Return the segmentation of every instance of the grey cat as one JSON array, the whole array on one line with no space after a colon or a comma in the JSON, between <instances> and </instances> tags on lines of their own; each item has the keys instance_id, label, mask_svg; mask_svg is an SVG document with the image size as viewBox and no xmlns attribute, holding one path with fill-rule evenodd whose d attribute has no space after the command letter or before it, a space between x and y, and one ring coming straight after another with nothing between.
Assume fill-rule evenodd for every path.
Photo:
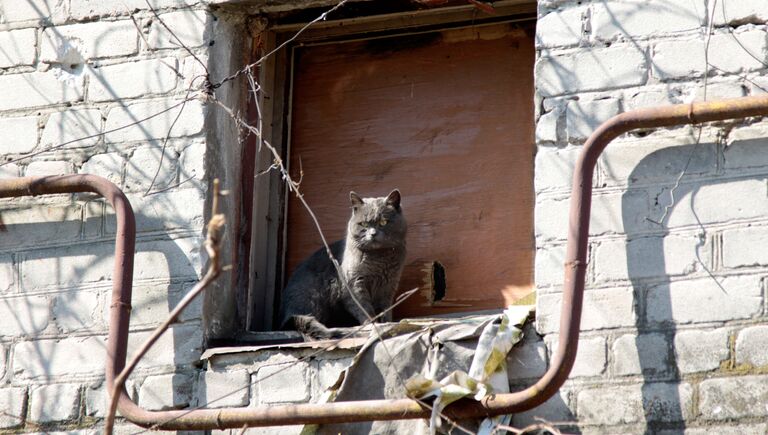
<instances>
[{"instance_id":1,"label":"grey cat","mask_svg":"<svg viewBox=\"0 0 768 435\"><path fill-rule=\"evenodd\" d=\"M348 223L346 238L330 245L331 252L340 265L340 269L347 283L348 289L344 287L334 266L324 248L319 249L296 268L282 293L279 321L280 329L294 329L300 332L304 338L312 340L334 338L340 338L340 334L327 328L359 325L387 309L392 304L403 267L406 254L406 239L407 225L400 206L401 198L400 193L396 188L386 197L361 199L355 192L350 192L352 214ZM391 312L386 312L379 320L392 321ZM349 291L354 292L357 302L350 296Z\"/></svg>"}]
</instances>

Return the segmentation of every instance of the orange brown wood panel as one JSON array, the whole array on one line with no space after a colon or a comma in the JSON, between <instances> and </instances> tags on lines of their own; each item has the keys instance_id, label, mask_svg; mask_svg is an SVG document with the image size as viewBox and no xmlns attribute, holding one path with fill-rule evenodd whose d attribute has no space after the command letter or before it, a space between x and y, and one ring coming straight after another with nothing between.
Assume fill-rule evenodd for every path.
<instances>
[{"instance_id":1,"label":"orange brown wood panel","mask_svg":"<svg viewBox=\"0 0 768 435\"><path fill-rule=\"evenodd\" d=\"M297 48L294 70L290 154L291 175L297 179L303 171L301 188L330 241L342 238L350 212L348 198L350 189L364 196L384 196L394 187L403 193L403 208L409 223L408 255L400 291L422 286L422 291L397 309L396 318L501 307L533 291L533 157L533 80L534 44L531 36L507 23L498 25L373 40L348 42ZM322 244L310 219L295 197L288 202L286 268L288 273ZM425 269L435 260L444 265L447 285L443 300L430 305Z\"/></svg>"}]
</instances>

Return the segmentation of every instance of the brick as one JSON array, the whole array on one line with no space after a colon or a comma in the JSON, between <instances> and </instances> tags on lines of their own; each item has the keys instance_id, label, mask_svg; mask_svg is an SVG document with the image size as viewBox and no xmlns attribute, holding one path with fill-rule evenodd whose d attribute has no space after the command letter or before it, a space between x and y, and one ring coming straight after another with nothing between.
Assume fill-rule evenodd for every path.
<instances>
[{"instance_id":1,"label":"brick","mask_svg":"<svg viewBox=\"0 0 768 435\"><path fill-rule=\"evenodd\" d=\"M557 286L562 285L564 277L564 272L565 254L566 250L564 245L550 246L537 249L535 259L535 266L534 270L536 287L538 292L541 286Z\"/></svg>"},{"instance_id":2,"label":"brick","mask_svg":"<svg viewBox=\"0 0 768 435\"><path fill-rule=\"evenodd\" d=\"M0 336L10 337L31 336L41 332L48 326L51 317L49 300L43 296L24 296L22 297L16 297L0 299Z\"/></svg>"},{"instance_id":3,"label":"brick","mask_svg":"<svg viewBox=\"0 0 768 435\"><path fill-rule=\"evenodd\" d=\"M103 177L119 186L122 182L122 175L124 170L125 160L119 153L106 153L104 154L98 154L91 156L88 160L84 162L79 172L82 174L91 174ZM131 202L135 212L138 212L137 208L133 202Z\"/></svg>"},{"instance_id":4,"label":"brick","mask_svg":"<svg viewBox=\"0 0 768 435\"><path fill-rule=\"evenodd\" d=\"M310 385L308 377L308 364L304 362L298 362L291 364L283 364L260 367L256 373L256 385L258 392L259 403L263 404L268 403L305 402L309 400L310 396Z\"/></svg>"},{"instance_id":5,"label":"brick","mask_svg":"<svg viewBox=\"0 0 768 435\"><path fill-rule=\"evenodd\" d=\"M534 183L536 192L548 190L570 190L571 186L575 163L581 150L580 148L554 148L538 146L535 160L535 166Z\"/></svg>"},{"instance_id":6,"label":"brick","mask_svg":"<svg viewBox=\"0 0 768 435\"><path fill-rule=\"evenodd\" d=\"M620 113L621 110L618 99L608 99L589 101L583 101L579 100L569 102L566 109L566 115L567 125L566 130L569 141L573 143L582 141L589 137L596 129L600 125L612 117Z\"/></svg>"},{"instance_id":7,"label":"brick","mask_svg":"<svg viewBox=\"0 0 768 435\"><path fill-rule=\"evenodd\" d=\"M743 227L738 229L723 231L722 238L722 253L723 257L722 264L727 268L736 268L757 265L764 265L768 264L768 254L762 248L768 240L768 227ZM733 205L738 209L750 208L751 204L758 203L765 203L765 200L756 200L753 198L749 203L745 204L737 203ZM765 183L762 187L764 197L765 194Z\"/></svg>"},{"instance_id":8,"label":"brick","mask_svg":"<svg viewBox=\"0 0 768 435\"><path fill-rule=\"evenodd\" d=\"M337 382L341 372L352 364L353 360L352 358L345 358L341 359L327 359L318 361L317 368L314 372L317 377L317 387L318 393L322 393Z\"/></svg>"},{"instance_id":9,"label":"brick","mask_svg":"<svg viewBox=\"0 0 768 435\"><path fill-rule=\"evenodd\" d=\"M159 285L147 284L137 284L134 289L132 300L132 309L130 317L130 324L134 327L145 325L156 325L162 323L168 316L170 312L179 302L189 288L182 290L180 286L164 284ZM181 321L201 318L203 297L197 297L180 315ZM102 308L104 319L108 318L110 307L106 304Z\"/></svg>"},{"instance_id":10,"label":"brick","mask_svg":"<svg viewBox=\"0 0 768 435\"><path fill-rule=\"evenodd\" d=\"M652 61L652 74L657 77L663 80L702 76L706 68L705 59L705 54L706 42L702 39L695 39L691 40L673 40L657 42L653 48Z\"/></svg>"},{"instance_id":11,"label":"brick","mask_svg":"<svg viewBox=\"0 0 768 435\"><path fill-rule=\"evenodd\" d=\"M50 115L43 130L41 144L45 148L66 143L69 143L61 148L67 149L88 147L95 145L100 142L101 138L98 134L102 132L102 115L98 109L84 109L80 110L68 110L60 112L55 112Z\"/></svg>"},{"instance_id":12,"label":"brick","mask_svg":"<svg viewBox=\"0 0 768 435\"><path fill-rule=\"evenodd\" d=\"M570 403L569 396L569 391L562 388L544 403L530 410L516 413L512 417L512 426L522 428L532 424L541 423L541 420L552 422L575 422L575 406Z\"/></svg>"},{"instance_id":13,"label":"brick","mask_svg":"<svg viewBox=\"0 0 768 435\"><path fill-rule=\"evenodd\" d=\"M537 47L545 47L577 45L582 41L584 22L590 16L588 7L572 7L552 11L543 16L539 17L536 24L536 43Z\"/></svg>"},{"instance_id":14,"label":"brick","mask_svg":"<svg viewBox=\"0 0 768 435\"><path fill-rule=\"evenodd\" d=\"M536 87L542 96L554 96L569 93L576 93L588 91L605 90L644 84L647 78L647 67L644 52L634 47L624 47L614 46L607 49L595 49L551 56L542 57L535 66Z\"/></svg>"},{"instance_id":15,"label":"brick","mask_svg":"<svg viewBox=\"0 0 768 435\"><path fill-rule=\"evenodd\" d=\"M69 25L46 29L42 35L40 61L44 63L70 63L74 60L79 60L79 63L96 58L133 55L137 53L139 35L136 27L130 19L120 21L108 21Z\"/></svg>"},{"instance_id":16,"label":"brick","mask_svg":"<svg viewBox=\"0 0 768 435\"><path fill-rule=\"evenodd\" d=\"M2 210L3 222L7 230L0 233L0 245L5 246L15 246L38 247L45 244L58 243L79 239L81 210L76 206L56 206L50 205L43 207L34 207L18 209Z\"/></svg>"},{"instance_id":17,"label":"brick","mask_svg":"<svg viewBox=\"0 0 768 435\"><path fill-rule=\"evenodd\" d=\"M738 126L734 127L729 134L726 148L724 150L724 157L723 166L726 171L737 173L743 173L744 169L761 168L768 167L768 156L766 156L765 150L768 143L768 123L763 122L759 122L754 124Z\"/></svg>"},{"instance_id":18,"label":"brick","mask_svg":"<svg viewBox=\"0 0 768 435\"><path fill-rule=\"evenodd\" d=\"M768 408L765 403L768 396L768 376L741 376L741 377L710 379L702 381L699 387L700 400L699 409L702 416L705 420L716 420L737 419L753 417L764 418L768 415Z\"/></svg>"},{"instance_id":19,"label":"brick","mask_svg":"<svg viewBox=\"0 0 768 435\"><path fill-rule=\"evenodd\" d=\"M146 95L168 93L176 87L176 78L177 60L172 58L137 61L105 66L91 69L91 79L89 89L89 99L93 101L107 101L138 97Z\"/></svg>"},{"instance_id":20,"label":"brick","mask_svg":"<svg viewBox=\"0 0 768 435\"><path fill-rule=\"evenodd\" d=\"M721 362L729 358L729 353L728 345L729 335L727 329L722 328L710 331L678 331L674 339L674 352L678 369L682 373L691 373L711 371L719 368Z\"/></svg>"},{"instance_id":21,"label":"brick","mask_svg":"<svg viewBox=\"0 0 768 435\"><path fill-rule=\"evenodd\" d=\"M8 292L14 289L15 280L14 273L14 269L15 267L12 255L0 254L0 294ZM7 247L3 242L2 238L0 238L0 243ZM5 212L3 212L3 216L5 216Z\"/></svg>"},{"instance_id":22,"label":"brick","mask_svg":"<svg viewBox=\"0 0 768 435\"><path fill-rule=\"evenodd\" d=\"M541 115L536 123L535 137L537 144L546 143L557 143L563 136L560 131L563 130L563 114L564 112L562 108L556 108Z\"/></svg>"},{"instance_id":23,"label":"brick","mask_svg":"<svg viewBox=\"0 0 768 435\"><path fill-rule=\"evenodd\" d=\"M717 282L710 278L686 281L677 281L650 288L648 292L647 315L649 323L684 324L688 323L719 322L740 319L747 319L760 314L762 305L762 289L760 284L759 277L749 276L734 277L718 277Z\"/></svg>"},{"instance_id":24,"label":"brick","mask_svg":"<svg viewBox=\"0 0 768 435\"><path fill-rule=\"evenodd\" d=\"M57 327L62 332L69 332L92 327L103 322L99 314L99 293L82 291L72 291L58 294L54 300L53 313Z\"/></svg>"},{"instance_id":25,"label":"brick","mask_svg":"<svg viewBox=\"0 0 768 435\"><path fill-rule=\"evenodd\" d=\"M606 425L630 424L642 421L644 417L642 402L642 392L640 386L632 386L612 388L608 387L593 389L586 389L579 392L577 398L577 410L580 423Z\"/></svg>"},{"instance_id":26,"label":"brick","mask_svg":"<svg viewBox=\"0 0 768 435\"><path fill-rule=\"evenodd\" d=\"M664 335L655 333L641 335L631 334L622 335L615 340L612 347L613 363L613 373L619 376L638 375L660 375L665 373L670 363L669 354L669 346Z\"/></svg>"},{"instance_id":27,"label":"brick","mask_svg":"<svg viewBox=\"0 0 768 435\"><path fill-rule=\"evenodd\" d=\"M705 24L706 10L705 0L696 0L684 2L673 0L625 0L620 2L600 2L593 5L592 24L592 36L600 40L611 40L622 37L630 38L669 34L696 30Z\"/></svg>"},{"instance_id":28,"label":"brick","mask_svg":"<svg viewBox=\"0 0 768 435\"><path fill-rule=\"evenodd\" d=\"M29 420L36 423L45 423L69 420L76 417L79 410L80 386L75 384L55 384L37 387L31 390L30 395L30 399Z\"/></svg>"},{"instance_id":29,"label":"brick","mask_svg":"<svg viewBox=\"0 0 768 435\"><path fill-rule=\"evenodd\" d=\"M20 173L20 167L14 163L6 164L0 167L0 179L5 179L9 178L18 177Z\"/></svg>"},{"instance_id":30,"label":"brick","mask_svg":"<svg viewBox=\"0 0 768 435\"><path fill-rule=\"evenodd\" d=\"M47 72L36 72L21 74L0 75L0 86L4 91L0 96L0 110L8 110L29 108L66 103L73 103L82 99L83 95L83 82L81 78L65 81L59 80L56 70L51 70Z\"/></svg>"},{"instance_id":31,"label":"brick","mask_svg":"<svg viewBox=\"0 0 768 435\"><path fill-rule=\"evenodd\" d=\"M4 388L0 390L0 409L4 410L0 415L0 428L5 429L20 426L24 421L25 411L24 407L26 402L26 388Z\"/></svg>"},{"instance_id":32,"label":"brick","mask_svg":"<svg viewBox=\"0 0 768 435\"><path fill-rule=\"evenodd\" d=\"M178 48L182 45L192 48L200 46L207 43L211 38L211 32L209 23L210 19L205 11L195 10L186 10L161 14L160 18L169 28L173 30L175 37L160 23L156 21L152 23L148 39L150 47L155 49Z\"/></svg>"},{"instance_id":33,"label":"brick","mask_svg":"<svg viewBox=\"0 0 768 435\"><path fill-rule=\"evenodd\" d=\"M31 152L36 148L38 140L38 125L36 116L5 118L0 119L0 136L4 139L0 145L0 154L6 155L13 154L25 154Z\"/></svg>"},{"instance_id":34,"label":"brick","mask_svg":"<svg viewBox=\"0 0 768 435\"><path fill-rule=\"evenodd\" d=\"M618 240L604 241L594 247L594 260L595 280L600 281L611 281L685 275L702 269L699 259L709 265L709 242L702 243L698 236L694 234L688 236L644 237L628 241Z\"/></svg>"},{"instance_id":35,"label":"brick","mask_svg":"<svg viewBox=\"0 0 768 435\"><path fill-rule=\"evenodd\" d=\"M207 408L239 407L248 405L250 396L250 373L246 370L235 370L226 372L215 372L209 371L205 372L201 384L198 389L199 393L198 406L203 406Z\"/></svg>"},{"instance_id":36,"label":"brick","mask_svg":"<svg viewBox=\"0 0 768 435\"><path fill-rule=\"evenodd\" d=\"M669 105L681 102L677 99L681 91L670 84L662 88L647 86L640 89L633 89L626 92L623 98L623 102L626 110L630 110L642 108Z\"/></svg>"},{"instance_id":37,"label":"brick","mask_svg":"<svg viewBox=\"0 0 768 435\"><path fill-rule=\"evenodd\" d=\"M584 294L584 302L581 326L581 330L591 330L634 326L636 322L634 308L634 299L631 287L615 289L587 290ZM557 332L559 328L559 319L562 294L542 294L538 295L536 311L537 331L543 334Z\"/></svg>"},{"instance_id":38,"label":"brick","mask_svg":"<svg viewBox=\"0 0 768 435\"><path fill-rule=\"evenodd\" d=\"M162 146L156 147L142 147L135 150L133 154L129 159L126 169L126 190L140 191L145 192L151 184L153 191L171 186L177 184L178 168L178 153L168 146L163 152Z\"/></svg>"},{"instance_id":39,"label":"brick","mask_svg":"<svg viewBox=\"0 0 768 435\"><path fill-rule=\"evenodd\" d=\"M73 172L72 165L70 162L64 161L34 161L27 166L25 173L26 176L36 176L59 175L71 173Z\"/></svg>"},{"instance_id":40,"label":"brick","mask_svg":"<svg viewBox=\"0 0 768 435\"><path fill-rule=\"evenodd\" d=\"M71 0L70 11L73 18L80 19L104 16L124 15L136 10L145 10L149 8L145 0L123 0L119 2L106 2L102 0ZM192 6L200 3L200 0L152 0L150 3L153 8L158 9L170 7L183 7Z\"/></svg>"},{"instance_id":41,"label":"brick","mask_svg":"<svg viewBox=\"0 0 768 435\"><path fill-rule=\"evenodd\" d=\"M765 4L760 0L741 0L734 2L725 2L722 4L718 3L714 10L714 24L717 26L728 24L734 26L747 23L760 24L764 24L768 19L768 12L765 8Z\"/></svg>"},{"instance_id":42,"label":"brick","mask_svg":"<svg viewBox=\"0 0 768 435\"><path fill-rule=\"evenodd\" d=\"M593 236L608 234L635 233L655 229L650 222L645 219L651 212L646 192L634 190L622 193L593 194L589 230L589 234ZM537 202L535 210L535 234L538 239L545 240L567 240L570 205L570 198L558 198L556 199L544 199Z\"/></svg>"},{"instance_id":43,"label":"brick","mask_svg":"<svg viewBox=\"0 0 768 435\"><path fill-rule=\"evenodd\" d=\"M713 100L735 98L739 98L745 96L747 91L746 85L739 81L727 82L709 82L707 87L706 98L707 101ZM694 88L693 97L693 101L704 101L704 87L697 84Z\"/></svg>"},{"instance_id":44,"label":"brick","mask_svg":"<svg viewBox=\"0 0 768 435\"><path fill-rule=\"evenodd\" d=\"M768 41L765 30L753 29L742 32L736 32L732 35L728 33L720 33L712 36L709 49L709 61L712 66L724 72L734 73L758 70L764 68L763 62L757 59L764 59L768 51Z\"/></svg>"},{"instance_id":45,"label":"brick","mask_svg":"<svg viewBox=\"0 0 768 435\"><path fill-rule=\"evenodd\" d=\"M194 239L177 239L169 241L156 241L138 244L135 260L134 281L156 279L166 279L199 278L199 273L201 269L200 246L200 240Z\"/></svg>"},{"instance_id":46,"label":"brick","mask_svg":"<svg viewBox=\"0 0 768 435\"><path fill-rule=\"evenodd\" d=\"M146 196L142 193L126 194L134 209L136 216L136 227L138 233L160 231L177 228L185 228L189 229L202 228L204 221L204 193L196 189L184 189L180 190L171 190ZM116 230L116 219L110 207L107 223L107 231L113 234Z\"/></svg>"},{"instance_id":47,"label":"brick","mask_svg":"<svg viewBox=\"0 0 768 435\"><path fill-rule=\"evenodd\" d=\"M113 248L112 244L105 244L78 245L68 246L53 250L47 250L31 252L22 256L21 273L22 289L29 291L54 286L74 286L85 283L105 281L111 277L113 270Z\"/></svg>"},{"instance_id":48,"label":"brick","mask_svg":"<svg viewBox=\"0 0 768 435\"><path fill-rule=\"evenodd\" d=\"M207 147L204 142L196 142L184 148L181 153L180 160L180 177L181 181L187 180L191 178L198 180L205 180L206 172L205 159L206 157ZM185 183L185 187L190 186Z\"/></svg>"},{"instance_id":49,"label":"brick","mask_svg":"<svg viewBox=\"0 0 768 435\"><path fill-rule=\"evenodd\" d=\"M95 384L88 386L85 390L85 415L92 417L103 418L106 416L107 404L107 399L105 391L106 387L106 384L103 380Z\"/></svg>"},{"instance_id":50,"label":"brick","mask_svg":"<svg viewBox=\"0 0 768 435\"><path fill-rule=\"evenodd\" d=\"M753 366L759 367L768 365L768 352L765 351L768 349L768 325L760 325L758 326L748 327L739 332L736 341L735 349L737 365L747 364Z\"/></svg>"},{"instance_id":51,"label":"brick","mask_svg":"<svg viewBox=\"0 0 768 435\"><path fill-rule=\"evenodd\" d=\"M650 135L642 139L615 140L602 154L599 160L599 169L606 185L652 183L674 183L690 158L686 172L686 176L713 173L717 170L717 138L714 131L706 130L702 133L700 144L695 145L695 153L691 156L691 152L698 136L697 131L689 127L669 131L656 135Z\"/></svg>"},{"instance_id":52,"label":"brick","mask_svg":"<svg viewBox=\"0 0 768 435\"><path fill-rule=\"evenodd\" d=\"M642 390L644 408L647 420L653 422L675 422L692 420L695 416L693 409L693 389L691 385L686 383L649 383L644 386Z\"/></svg>"},{"instance_id":53,"label":"brick","mask_svg":"<svg viewBox=\"0 0 768 435\"><path fill-rule=\"evenodd\" d=\"M696 226L730 222L736 220L760 218L768 214L768 201L757 199L766 196L766 178L729 181L720 181L710 184L698 184L684 185L675 192L676 205L671 208L666 222L669 227L682 226ZM663 195L659 202L665 205L669 203L669 193ZM729 238L736 233L730 232ZM661 207L659 207L659 217L661 214ZM755 233L761 232L757 229ZM749 252L744 253L749 256Z\"/></svg>"},{"instance_id":54,"label":"brick","mask_svg":"<svg viewBox=\"0 0 768 435\"><path fill-rule=\"evenodd\" d=\"M11 23L23 21L59 21L66 17L66 3L61 0L26 0L22 3L17 0L0 0L0 23Z\"/></svg>"},{"instance_id":55,"label":"brick","mask_svg":"<svg viewBox=\"0 0 768 435\"><path fill-rule=\"evenodd\" d=\"M138 370L165 368L170 368L197 363L201 355L203 339L200 324L191 323L171 327L168 332L162 335L139 363ZM151 331L138 331L130 333L128 345L128 355L134 354L141 345L149 338Z\"/></svg>"},{"instance_id":56,"label":"brick","mask_svg":"<svg viewBox=\"0 0 768 435\"><path fill-rule=\"evenodd\" d=\"M186 408L191 405L191 394L194 378L187 374L177 373L146 377L139 390L139 399L138 403L140 407L151 411Z\"/></svg>"},{"instance_id":57,"label":"brick","mask_svg":"<svg viewBox=\"0 0 768 435\"><path fill-rule=\"evenodd\" d=\"M0 46L4 48L0 53L0 68L5 68L17 66L26 66L33 65L35 60L36 44L36 33L35 29L23 29L4 32L0 32Z\"/></svg>"},{"instance_id":58,"label":"brick","mask_svg":"<svg viewBox=\"0 0 768 435\"><path fill-rule=\"evenodd\" d=\"M546 347L543 342L524 342L521 344L511 349L507 357L507 371L510 380L533 378L539 378L546 372L547 366Z\"/></svg>"},{"instance_id":59,"label":"brick","mask_svg":"<svg viewBox=\"0 0 768 435\"><path fill-rule=\"evenodd\" d=\"M14 375L24 380L36 379L47 380L57 378L64 378L73 376L103 374L106 343L106 337L94 336L86 337L73 337L56 340L27 341L18 343L14 347L13 359Z\"/></svg>"},{"instance_id":60,"label":"brick","mask_svg":"<svg viewBox=\"0 0 768 435\"><path fill-rule=\"evenodd\" d=\"M580 337L576 359L569 375L569 379L580 377L591 377L598 376L604 373L607 364L606 341L604 337ZM548 336L547 341L552 357L556 354L558 345L558 340L557 336Z\"/></svg>"},{"instance_id":61,"label":"brick","mask_svg":"<svg viewBox=\"0 0 768 435\"><path fill-rule=\"evenodd\" d=\"M165 100L143 102L132 104L125 107L115 107L109 111L105 129L110 131L118 128L122 129L106 134L105 139L108 143L161 139L165 138L171 129L170 137L179 137L195 135L201 132L204 126L204 116L203 105L196 100L187 102L183 107L183 111L174 125L170 128L182 108L181 101ZM138 120L145 120L139 125L132 125Z\"/></svg>"}]
</instances>

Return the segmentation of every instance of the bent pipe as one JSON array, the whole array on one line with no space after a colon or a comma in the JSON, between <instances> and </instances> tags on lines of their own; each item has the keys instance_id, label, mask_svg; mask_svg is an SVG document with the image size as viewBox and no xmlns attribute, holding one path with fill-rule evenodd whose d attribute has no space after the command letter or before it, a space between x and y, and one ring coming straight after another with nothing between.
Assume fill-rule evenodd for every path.
<instances>
[{"instance_id":1,"label":"bent pipe","mask_svg":"<svg viewBox=\"0 0 768 435\"><path fill-rule=\"evenodd\" d=\"M444 412L446 416L457 419L489 416L519 412L538 406L558 391L570 373L577 351L587 260L588 228L591 206L592 178L597 159L608 144L619 135L635 129L644 129L768 115L768 96L760 96L635 110L615 116L600 126L586 142L576 164L574 171L561 311L559 344L548 370L535 384L519 392L489 396L480 401L462 400L448 406ZM239 408L157 411L147 411L137 406L122 389L118 405L119 412L130 421L141 426L167 430L239 428L245 426L338 423L361 421L429 418L429 408L412 399L355 401L323 404L284 405L255 408ZM118 229L115 251L116 256L106 373L108 391L112 389L114 378L125 365L135 230L133 214L125 196L113 185L97 176L74 176L31 178L0 181L0 197L72 192L82 190L99 193L110 201L117 213Z\"/></svg>"}]
</instances>

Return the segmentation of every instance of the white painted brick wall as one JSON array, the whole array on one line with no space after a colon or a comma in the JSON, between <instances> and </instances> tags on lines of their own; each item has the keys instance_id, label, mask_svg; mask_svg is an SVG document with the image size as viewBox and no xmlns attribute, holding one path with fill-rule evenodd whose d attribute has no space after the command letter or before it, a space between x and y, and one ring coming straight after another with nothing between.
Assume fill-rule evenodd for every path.
<instances>
[{"instance_id":1,"label":"white painted brick wall","mask_svg":"<svg viewBox=\"0 0 768 435\"><path fill-rule=\"evenodd\" d=\"M82 99L84 94L83 80L81 76L73 76L71 80L60 80L60 70L53 69L46 72L38 72L0 75L0 88L5 90L0 96L0 111L18 109L31 108L66 103L73 103Z\"/></svg>"},{"instance_id":2,"label":"white painted brick wall","mask_svg":"<svg viewBox=\"0 0 768 435\"><path fill-rule=\"evenodd\" d=\"M705 0L696 0L681 2L674 0L655 0L650 2L646 0L625 0L620 2L598 2L593 6L592 23L592 33L595 38L601 40L612 40L618 38L645 37L656 35L665 35L695 30L705 24Z\"/></svg>"},{"instance_id":3,"label":"white painted brick wall","mask_svg":"<svg viewBox=\"0 0 768 435\"><path fill-rule=\"evenodd\" d=\"M72 142L65 146L67 148L75 148L86 147L94 145L101 141L98 135L102 130L103 121L101 111L97 109L83 109L81 110L71 110L64 112L55 112L50 115L46 122L42 133L41 144L45 148L62 144L66 142Z\"/></svg>"},{"instance_id":4,"label":"white painted brick wall","mask_svg":"<svg viewBox=\"0 0 768 435\"><path fill-rule=\"evenodd\" d=\"M131 20L121 20L69 25L46 29L42 35L40 61L46 63L64 63L72 59L87 60L98 58L124 56L136 54L138 49L139 33Z\"/></svg>"},{"instance_id":5,"label":"white painted brick wall","mask_svg":"<svg viewBox=\"0 0 768 435\"><path fill-rule=\"evenodd\" d=\"M94 101L102 101L117 100L155 94L163 94L173 91L176 86L178 65L176 58L161 58L104 66L90 70L91 76L91 85L89 89L89 98Z\"/></svg>"},{"instance_id":6,"label":"white painted brick wall","mask_svg":"<svg viewBox=\"0 0 768 435\"><path fill-rule=\"evenodd\" d=\"M768 126L759 119L703 128L679 127L651 130L619 137L600 155L593 185L589 264L582 320L582 337L566 400L555 400L555 416L572 422L584 433L676 433L683 426L686 433L764 433L765 391L748 385L764 383L766 332L765 285L767 229ZM540 117L536 125L535 206L537 329L549 346L555 343L558 332L565 242L573 165L583 142L603 120L623 110L703 100L707 14L711 1L634 0L589 2L540 0L536 38L538 61L534 72ZM709 100L761 94L760 86L768 84L768 68L753 57L765 60L767 49L764 1L725 2L730 28L725 26L720 1L714 15L715 26L710 42L706 96ZM579 359L596 361L586 378L578 365ZM684 169L685 173L671 201L670 190ZM661 226L648 220L659 220L669 206ZM604 339L603 347L591 345Z\"/></svg>"},{"instance_id":7,"label":"white painted brick wall","mask_svg":"<svg viewBox=\"0 0 768 435\"><path fill-rule=\"evenodd\" d=\"M565 54L553 55L540 58L536 64L534 73L536 77L537 91L543 96L554 96L563 94L641 85L646 82L647 76L646 54L644 50L640 51L634 46L621 47L616 46L606 49L594 49L586 52L581 51Z\"/></svg>"}]
</instances>

